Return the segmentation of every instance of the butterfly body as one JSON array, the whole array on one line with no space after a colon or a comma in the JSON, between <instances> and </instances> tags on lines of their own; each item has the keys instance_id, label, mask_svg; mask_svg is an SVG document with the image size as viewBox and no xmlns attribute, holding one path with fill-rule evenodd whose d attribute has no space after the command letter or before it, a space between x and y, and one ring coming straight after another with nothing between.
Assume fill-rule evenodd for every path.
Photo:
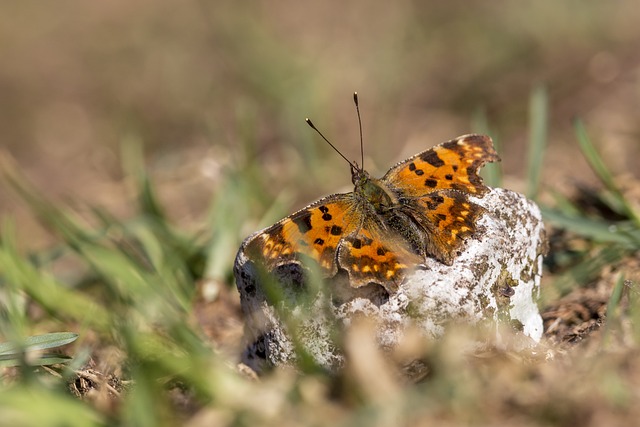
<instances>
[{"instance_id":1,"label":"butterfly body","mask_svg":"<svg viewBox=\"0 0 640 427\"><path fill-rule=\"evenodd\" d=\"M325 278L332 277L341 269L348 273L351 286L360 287L370 283L377 283L390 290L395 289L412 269L432 258L450 266L466 240L477 232L476 221L484 213L481 207L469 200L469 196L481 197L488 190L477 173L480 167L487 162L499 160L489 137L480 135L465 135L432 148L395 165L380 179L373 178L355 163L351 168L354 192L328 196L317 201L273 225L251 236L245 243L243 249L250 259L271 271L282 265L316 263Z\"/></svg>"}]
</instances>

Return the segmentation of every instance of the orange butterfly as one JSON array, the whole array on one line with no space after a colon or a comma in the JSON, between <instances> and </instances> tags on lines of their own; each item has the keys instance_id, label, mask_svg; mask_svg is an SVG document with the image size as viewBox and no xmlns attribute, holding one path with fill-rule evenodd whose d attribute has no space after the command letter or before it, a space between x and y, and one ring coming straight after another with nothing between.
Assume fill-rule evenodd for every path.
<instances>
[{"instance_id":1,"label":"orange butterfly","mask_svg":"<svg viewBox=\"0 0 640 427\"><path fill-rule=\"evenodd\" d=\"M297 264L304 267L307 262L316 262L325 278L333 277L341 268L347 271L351 286L356 288L372 283L377 283L390 290L395 289L410 271L430 257L448 265L453 263L465 240L476 233L476 221L483 212L483 208L469 200L469 196L482 197L488 190L477 173L486 162L500 161L489 136L471 134L462 136L415 155L395 165L380 179L375 179L355 163L350 162L354 192L330 195L315 202L248 238L241 249L250 259L269 271L286 264ZM354 98L357 107L357 94Z\"/></svg>"}]
</instances>

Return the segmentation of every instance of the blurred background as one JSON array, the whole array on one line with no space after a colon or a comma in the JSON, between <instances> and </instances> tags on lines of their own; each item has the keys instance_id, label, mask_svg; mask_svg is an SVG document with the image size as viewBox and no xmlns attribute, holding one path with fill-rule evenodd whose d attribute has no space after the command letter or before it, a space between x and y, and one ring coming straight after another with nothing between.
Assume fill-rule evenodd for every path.
<instances>
[{"instance_id":1,"label":"blurred background","mask_svg":"<svg viewBox=\"0 0 640 427\"><path fill-rule=\"evenodd\" d=\"M218 212L237 212L240 225L234 232L236 240L323 195L351 189L349 167L304 124L307 116L350 158L359 159L357 120L351 94L360 93L367 170L380 177L394 162L461 134L486 130L499 142L506 187L523 191L529 129L529 102L534 88L546 87L549 107L548 146L542 178L543 187L566 190L595 181L575 142L572 119L581 116L604 159L618 177L639 176L640 136L640 34L636 1L559 1L514 2L502 1L357 1L348 2L157 0L90 2L71 0L48 2L24 1L3 3L0 18L0 148L12 156L23 173L53 200L75 200L87 205L100 205L126 217L134 196L121 165L129 149L140 145L163 204L180 227L196 227L230 197L238 199ZM48 238L15 197L3 188L0 192L0 215L17 215L22 246L34 248L47 244Z\"/></svg>"}]
</instances>

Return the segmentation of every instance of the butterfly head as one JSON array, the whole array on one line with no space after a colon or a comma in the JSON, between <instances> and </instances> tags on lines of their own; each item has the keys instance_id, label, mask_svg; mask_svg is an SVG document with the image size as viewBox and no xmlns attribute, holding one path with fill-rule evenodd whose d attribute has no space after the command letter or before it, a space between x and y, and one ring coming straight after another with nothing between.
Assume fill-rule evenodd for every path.
<instances>
[{"instance_id":1,"label":"butterfly head","mask_svg":"<svg viewBox=\"0 0 640 427\"><path fill-rule=\"evenodd\" d=\"M357 164L359 163L355 162L350 162L350 166L352 179L352 182L356 188L363 186L366 182L370 180L370 177L368 173Z\"/></svg>"}]
</instances>

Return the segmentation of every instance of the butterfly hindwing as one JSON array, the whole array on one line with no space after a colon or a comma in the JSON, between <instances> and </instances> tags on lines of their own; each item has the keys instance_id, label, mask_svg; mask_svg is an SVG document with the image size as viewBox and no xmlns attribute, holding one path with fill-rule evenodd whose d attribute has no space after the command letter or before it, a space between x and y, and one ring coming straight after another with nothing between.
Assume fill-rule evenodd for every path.
<instances>
[{"instance_id":1,"label":"butterfly hindwing","mask_svg":"<svg viewBox=\"0 0 640 427\"><path fill-rule=\"evenodd\" d=\"M405 242L388 233L384 233L377 227L365 227L345 237L340 245L338 256L340 266L349 272L350 285L357 288L372 283L385 284L393 289L399 285L407 270L411 269L416 264L421 262L421 258L407 248Z\"/></svg>"},{"instance_id":2,"label":"butterfly hindwing","mask_svg":"<svg viewBox=\"0 0 640 427\"><path fill-rule=\"evenodd\" d=\"M466 239L474 235L477 229L477 219L485 212L483 208L469 200L465 194L456 190L441 190L414 199L411 205L412 217L420 226L425 231L423 236L427 256L433 257L444 264L451 265Z\"/></svg>"}]
</instances>

